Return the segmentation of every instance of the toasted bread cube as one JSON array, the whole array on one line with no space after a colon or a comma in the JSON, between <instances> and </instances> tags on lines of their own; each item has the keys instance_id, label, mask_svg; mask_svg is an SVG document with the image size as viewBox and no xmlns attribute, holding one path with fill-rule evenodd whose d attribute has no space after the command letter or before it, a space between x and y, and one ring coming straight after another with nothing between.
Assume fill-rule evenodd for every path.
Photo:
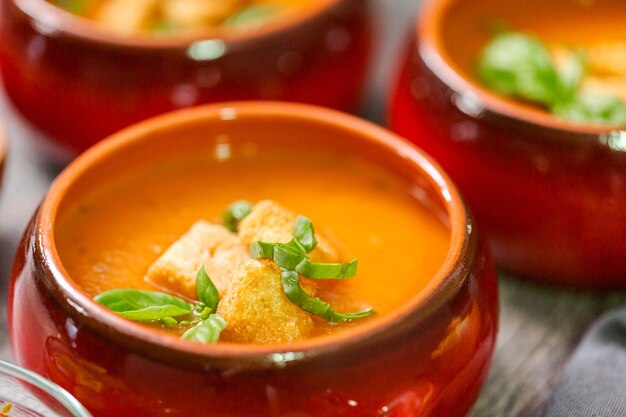
<instances>
[{"instance_id":1,"label":"toasted bread cube","mask_svg":"<svg viewBox=\"0 0 626 417\"><path fill-rule=\"evenodd\" d=\"M586 50L589 72L601 75L618 77L622 77L626 75L626 45L619 43L600 43L589 46Z\"/></svg>"},{"instance_id":2,"label":"toasted bread cube","mask_svg":"<svg viewBox=\"0 0 626 417\"><path fill-rule=\"evenodd\" d=\"M621 77L601 77L588 76L584 80L581 86L581 90L583 93L604 95L610 97L616 97L623 101L626 101L626 80Z\"/></svg>"},{"instance_id":3,"label":"toasted bread cube","mask_svg":"<svg viewBox=\"0 0 626 417\"><path fill-rule=\"evenodd\" d=\"M295 224L297 216L292 212L288 210L271 200L264 200L259 202L254 206L252 211L242 220L239 226L239 235L245 244L249 245L256 241L287 243L292 239ZM318 262L339 262L339 257L337 249L322 235L316 229L317 247L308 255L312 260Z\"/></svg>"},{"instance_id":4,"label":"toasted bread cube","mask_svg":"<svg viewBox=\"0 0 626 417\"><path fill-rule=\"evenodd\" d=\"M249 258L248 249L242 242L240 238L220 225L211 224L205 221L198 221L183 235L166 250L149 268L147 274L147 279L159 286L164 287L192 299L196 299L196 277L200 267L204 264L205 270L214 283L221 295L226 291L233 272L238 264Z\"/></svg>"},{"instance_id":5,"label":"toasted bread cube","mask_svg":"<svg viewBox=\"0 0 626 417\"><path fill-rule=\"evenodd\" d=\"M158 0L109 0L102 5L94 19L107 28L120 34L132 34L140 31L145 24L149 21L157 6Z\"/></svg>"},{"instance_id":6,"label":"toasted bread cube","mask_svg":"<svg viewBox=\"0 0 626 417\"><path fill-rule=\"evenodd\" d=\"M215 25L222 21L238 10L243 2L240 0L166 0L162 2L162 13L166 20L183 27L201 27L205 25Z\"/></svg>"},{"instance_id":7,"label":"toasted bread cube","mask_svg":"<svg viewBox=\"0 0 626 417\"><path fill-rule=\"evenodd\" d=\"M235 272L225 296L221 299L217 309L217 314L224 318L228 324L227 328L222 332L220 339L224 341L239 343L264 344L293 342L307 338L311 335L314 325L311 315L289 301L283 288L280 268L273 262L269 260L249 260L239 265ZM310 295L314 292L303 282L303 287Z\"/></svg>"}]
</instances>

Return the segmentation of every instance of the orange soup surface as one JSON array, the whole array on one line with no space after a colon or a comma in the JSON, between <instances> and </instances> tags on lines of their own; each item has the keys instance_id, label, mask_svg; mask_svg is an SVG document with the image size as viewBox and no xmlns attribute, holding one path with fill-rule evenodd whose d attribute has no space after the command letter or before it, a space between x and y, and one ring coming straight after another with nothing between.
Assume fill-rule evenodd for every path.
<instances>
[{"instance_id":1,"label":"orange soup surface","mask_svg":"<svg viewBox=\"0 0 626 417\"><path fill-rule=\"evenodd\" d=\"M273 155L251 159L241 158L219 163L198 157L112 180L108 184L83 196L62 213L55 230L57 249L64 267L90 297L115 288L131 288L162 291L144 277L152 263L199 219L218 223L225 207L237 200L257 201L271 199L293 212L311 218L317 234L323 234L338 247L346 260L358 258L357 275L349 279L323 283L317 295L339 312L373 308L379 317L389 313L418 294L439 271L448 253L450 234L442 209L423 197L425 193L381 169L358 160L312 154L308 160L294 160L286 156ZM328 334L366 321L370 318L339 324L330 324L316 318L314 336ZM181 333L178 329L155 326L164 330Z\"/></svg>"},{"instance_id":2,"label":"orange soup surface","mask_svg":"<svg viewBox=\"0 0 626 417\"><path fill-rule=\"evenodd\" d=\"M261 27L268 24L287 19L303 10L319 4L319 0L47 0L51 3L75 15L86 18L96 23L103 29L120 34L145 34L157 36L171 36L196 34L208 29L220 27L237 30L247 30Z\"/></svg>"},{"instance_id":3,"label":"orange soup surface","mask_svg":"<svg viewBox=\"0 0 626 417\"><path fill-rule=\"evenodd\" d=\"M619 126L626 125L626 33L623 29L623 23L626 18L626 3L620 0L575 1L567 0L476 0L472 1L457 1L447 12L440 30L446 54L461 74L515 104L530 105L537 109L546 110L560 118L576 123L601 124Z\"/></svg>"}]
</instances>

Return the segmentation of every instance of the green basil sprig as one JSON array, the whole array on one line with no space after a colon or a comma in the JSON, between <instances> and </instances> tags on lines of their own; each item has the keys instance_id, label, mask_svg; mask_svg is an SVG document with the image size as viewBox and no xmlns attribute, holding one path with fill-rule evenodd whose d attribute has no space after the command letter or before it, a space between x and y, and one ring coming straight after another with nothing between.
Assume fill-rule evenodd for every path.
<instances>
[{"instance_id":1,"label":"green basil sprig","mask_svg":"<svg viewBox=\"0 0 626 417\"><path fill-rule=\"evenodd\" d=\"M314 229L311 220L304 216L298 216L295 223L293 235L293 239L291 243L301 249L303 252L308 253L312 251L317 245L317 241L315 235Z\"/></svg>"},{"instance_id":2,"label":"green basil sprig","mask_svg":"<svg viewBox=\"0 0 626 417\"><path fill-rule=\"evenodd\" d=\"M344 263L316 263L312 262L307 258L305 258L296 266L295 271L306 277L316 279L345 279L350 278L356 275L358 262L357 259Z\"/></svg>"},{"instance_id":3,"label":"green basil sprig","mask_svg":"<svg viewBox=\"0 0 626 417\"><path fill-rule=\"evenodd\" d=\"M212 311L216 311L219 300L219 294L218 290L206 272L203 264L197 274L196 281L196 291L199 301Z\"/></svg>"},{"instance_id":4,"label":"green basil sprig","mask_svg":"<svg viewBox=\"0 0 626 417\"><path fill-rule=\"evenodd\" d=\"M159 320L170 317L176 317L191 314L193 306L182 299L160 292L131 289L114 289L101 293L93 299L121 316L134 321L150 321Z\"/></svg>"},{"instance_id":5,"label":"green basil sprig","mask_svg":"<svg viewBox=\"0 0 626 417\"><path fill-rule=\"evenodd\" d=\"M317 298L311 297L302 290L300 283L299 274L312 279L346 279L354 276L357 270L358 260L356 259L346 263L315 263L310 261L307 255L317 246L314 229L311 221L303 216L299 216L296 221L293 234L293 239L287 243L272 243L257 241L251 245L250 252L251 258L264 258L271 259L281 268L283 288L287 297L291 302L309 313L318 315L328 322L333 323L342 322L366 317L377 313L373 309L355 313L336 313L329 304Z\"/></svg>"},{"instance_id":6,"label":"green basil sprig","mask_svg":"<svg viewBox=\"0 0 626 417\"><path fill-rule=\"evenodd\" d=\"M205 343L215 343L219 339L220 333L227 327L226 321L220 316L216 314L210 314L207 318L199 322L193 327L186 331L181 337L182 339Z\"/></svg>"},{"instance_id":7,"label":"green basil sprig","mask_svg":"<svg viewBox=\"0 0 626 417\"><path fill-rule=\"evenodd\" d=\"M551 105L561 101L564 93L561 81L553 63L549 51L534 37L520 33L505 32L496 36L483 50L479 58L477 70L480 79L492 89L502 94L547 105Z\"/></svg>"},{"instance_id":8,"label":"green basil sprig","mask_svg":"<svg viewBox=\"0 0 626 417\"><path fill-rule=\"evenodd\" d=\"M294 271L290 271L285 269L281 269L283 288L288 299L303 310L321 317L326 321L330 323L335 323L349 321L366 317L377 313L370 309L365 311L354 313L336 313L329 304L323 301L318 298L314 298L305 293L301 287L298 273Z\"/></svg>"},{"instance_id":9,"label":"green basil sprig","mask_svg":"<svg viewBox=\"0 0 626 417\"><path fill-rule=\"evenodd\" d=\"M292 244L270 243L258 241L251 245L250 253L252 258L265 258L272 259L278 266L287 270L293 270L306 277L316 279L345 279L350 278L356 275L358 263L357 259L344 263L315 263L310 261L305 253L296 248Z\"/></svg>"},{"instance_id":10,"label":"green basil sprig","mask_svg":"<svg viewBox=\"0 0 626 417\"><path fill-rule=\"evenodd\" d=\"M495 91L504 95L536 103L548 109L554 114L565 119L581 123L596 123L616 125L626 125L626 103L616 96L599 93L592 94L580 92L580 85L586 71L586 56L580 51L572 51L558 69L547 48L535 37L522 33L504 32L495 36L481 52L477 65L477 75L481 82Z\"/></svg>"},{"instance_id":11,"label":"green basil sprig","mask_svg":"<svg viewBox=\"0 0 626 417\"><path fill-rule=\"evenodd\" d=\"M232 15L222 23L224 26L243 27L253 27L261 25L266 22L264 21L280 10L280 8L274 5L266 5L261 4L257 5L251 5Z\"/></svg>"},{"instance_id":12,"label":"green basil sprig","mask_svg":"<svg viewBox=\"0 0 626 417\"><path fill-rule=\"evenodd\" d=\"M88 10L91 2L88 0L56 0L56 5L65 10L73 14L78 15L84 15Z\"/></svg>"},{"instance_id":13,"label":"green basil sprig","mask_svg":"<svg viewBox=\"0 0 626 417\"><path fill-rule=\"evenodd\" d=\"M246 201L241 200L233 203L224 211L222 215L223 226L232 232L237 232L238 226L241 221L252 211L253 205Z\"/></svg>"},{"instance_id":14,"label":"green basil sprig","mask_svg":"<svg viewBox=\"0 0 626 417\"><path fill-rule=\"evenodd\" d=\"M180 298L161 292L130 289L117 289L106 291L94 297L95 301L110 309L121 316L132 321L145 322L152 322L159 321L166 327L184 327L193 326L182 335L182 339L206 343L215 343L219 338L220 332L226 328L226 321L217 314L210 314L217 309L219 301L219 292L202 265L197 275L196 284L196 290L199 302L193 305ZM175 318L185 318L179 321Z\"/></svg>"}]
</instances>

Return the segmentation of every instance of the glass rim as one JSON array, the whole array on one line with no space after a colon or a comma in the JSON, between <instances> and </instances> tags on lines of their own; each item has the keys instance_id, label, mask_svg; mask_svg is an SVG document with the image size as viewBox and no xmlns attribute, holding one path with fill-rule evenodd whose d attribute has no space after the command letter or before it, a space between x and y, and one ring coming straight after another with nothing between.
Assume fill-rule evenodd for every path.
<instances>
[{"instance_id":1,"label":"glass rim","mask_svg":"<svg viewBox=\"0 0 626 417\"><path fill-rule=\"evenodd\" d=\"M20 380L28 383L44 391L54 399L75 417L93 417L79 401L67 391L53 382L34 372L28 370L15 364L6 361L0 360L0 373Z\"/></svg>"}]
</instances>

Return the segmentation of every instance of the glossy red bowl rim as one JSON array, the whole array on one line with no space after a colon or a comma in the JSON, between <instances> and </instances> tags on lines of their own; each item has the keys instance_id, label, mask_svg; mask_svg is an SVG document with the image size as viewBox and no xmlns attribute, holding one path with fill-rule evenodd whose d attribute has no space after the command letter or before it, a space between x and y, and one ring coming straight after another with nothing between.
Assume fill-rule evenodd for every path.
<instances>
[{"instance_id":1,"label":"glossy red bowl rim","mask_svg":"<svg viewBox=\"0 0 626 417\"><path fill-rule=\"evenodd\" d=\"M458 191L449 178L435 162L421 151L400 137L370 122L337 111L304 104L259 101L212 104L178 111L153 118L116 133L83 153L62 172L52 185L40 208L38 217L35 244L35 262L47 276L45 284L70 316L80 319L83 324L97 331L105 338L148 356L178 363L205 364L254 368L283 367L286 362L299 362L347 350L361 351L364 346L373 343L382 343L390 337L415 326L428 318L430 314L452 298L467 279L477 253L477 238L471 217ZM427 179L438 192L448 216L450 231L450 249L439 271L422 291L394 312L334 335L315 338L296 343L253 346L232 344L205 345L183 340L151 330L139 324L126 320L95 302L80 289L64 268L56 250L54 235L54 219L65 192L74 180L96 163L132 144L149 141L151 131L176 131L177 127L193 121L208 123L230 120L234 113L237 119L248 118L303 120L316 123L335 130L359 134L360 140L376 145L389 154L406 162L418 177Z\"/></svg>"},{"instance_id":2,"label":"glossy red bowl rim","mask_svg":"<svg viewBox=\"0 0 626 417\"><path fill-rule=\"evenodd\" d=\"M32 19L32 24L39 32L46 33L62 34L68 37L94 43L120 47L155 49L172 49L185 48L194 42L211 40L224 42L224 44L234 46L258 39L286 33L320 16L330 12L341 3L345 3L352 0L325 0L319 4L308 8L288 19L280 20L275 23L256 29L241 31L218 29L205 31L201 34L190 36L158 37L135 35L117 35L106 30L102 30L86 19L72 14L44 0L6 0L11 2L19 9Z\"/></svg>"},{"instance_id":3,"label":"glossy red bowl rim","mask_svg":"<svg viewBox=\"0 0 626 417\"><path fill-rule=\"evenodd\" d=\"M609 125L587 124L576 124L552 115L548 112L518 101L508 100L482 86L477 82L467 78L446 51L441 34L443 30L443 21L448 10L457 3L465 0L425 0L417 17L415 27L415 35L418 42L419 53L429 70L453 91L461 97L467 97L483 109L484 113L494 117L504 119L503 123L516 123L551 131L549 137L553 140L569 143L594 141L613 150L625 150L611 145L611 132L620 131L620 127Z\"/></svg>"}]
</instances>

